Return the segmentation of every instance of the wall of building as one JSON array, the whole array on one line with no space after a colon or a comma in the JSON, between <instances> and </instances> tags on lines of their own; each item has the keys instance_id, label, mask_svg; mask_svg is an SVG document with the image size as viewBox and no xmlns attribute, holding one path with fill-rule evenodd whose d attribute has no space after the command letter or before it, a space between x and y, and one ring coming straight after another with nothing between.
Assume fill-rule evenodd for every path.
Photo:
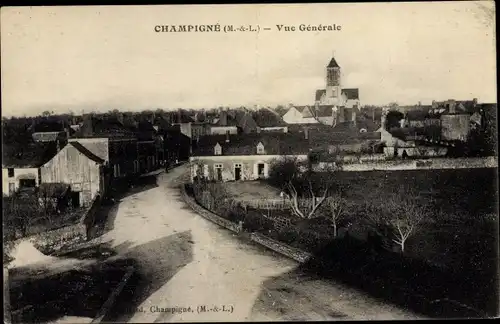
<instances>
[{"instance_id":1,"label":"wall of building","mask_svg":"<svg viewBox=\"0 0 500 324\"><path fill-rule=\"evenodd\" d=\"M470 115L441 115L441 127L442 125L441 133L442 139L447 140L466 140L469 132L470 126Z\"/></svg>"},{"instance_id":2,"label":"wall of building","mask_svg":"<svg viewBox=\"0 0 500 324\"><path fill-rule=\"evenodd\" d=\"M213 135L225 135L229 131L230 134L237 134L238 132L237 127L235 126L212 126L210 130L212 136Z\"/></svg>"},{"instance_id":3,"label":"wall of building","mask_svg":"<svg viewBox=\"0 0 500 324\"><path fill-rule=\"evenodd\" d=\"M302 113L297 110L296 108L292 107L291 107L283 117L283 119L286 123L290 124L311 123L318 123L318 121L313 118L304 118Z\"/></svg>"},{"instance_id":4,"label":"wall of building","mask_svg":"<svg viewBox=\"0 0 500 324\"><path fill-rule=\"evenodd\" d=\"M264 164L263 177L267 178L269 174L269 170L270 166L274 161L283 157L278 155L250 155L246 156L218 156L196 157L190 157L191 169L191 177L193 178L198 174L202 175L211 179L216 179L216 165L222 165L222 175L223 181L231 181L235 180L235 164L241 164L241 180L255 180L259 178L258 167L259 164ZM307 155L295 156L301 160L307 160Z\"/></svg>"},{"instance_id":5,"label":"wall of building","mask_svg":"<svg viewBox=\"0 0 500 324\"><path fill-rule=\"evenodd\" d=\"M2 187L3 195L9 196L9 184L13 182L16 192L19 188L21 178L22 179L34 179L37 186L40 184L38 168L14 168L14 177L8 177L8 168L2 168Z\"/></svg>"},{"instance_id":6,"label":"wall of building","mask_svg":"<svg viewBox=\"0 0 500 324\"><path fill-rule=\"evenodd\" d=\"M284 126L280 126L278 127L262 127L259 129L263 132L280 132L287 133L288 131L288 127Z\"/></svg>"},{"instance_id":7,"label":"wall of building","mask_svg":"<svg viewBox=\"0 0 500 324\"><path fill-rule=\"evenodd\" d=\"M181 133L190 138L192 138L192 132L191 123L182 123L178 125L180 125L180 129Z\"/></svg>"},{"instance_id":8,"label":"wall of building","mask_svg":"<svg viewBox=\"0 0 500 324\"><path fill-rule=\"evenodd\" d=\"M434 157L445 156L447 152L447 147L440 147L436 146L436 147L419 146L417 147L401 147L397 148L393 147L384 147L384 154L388 157L393 157L396 149L397 153L397 157L402 157L405 151L409 157Z\"/></svg>"},{"instance_id":9,"label":"wall of building","mask_svg":"<svg viewBox=\"0 0 500 324\"><path fill-rule=\"evenodd\" d=\"M332 126L334 122L334 118L335 119L333 116L330 116L326 117L318 117L319 122L325 125L327 125Z\"/></svg>"},{"instance_id":10,"label":"wall of building","mask_svg":"<svg viewBox=\"0 0 500 324\"><path fill-rule=\"evenodd\" d=\"M41 178L43 183L62 183L69 184L73 192L80 192L80 203L83 207L89 205L99 192L102 186L101 167L98 163L88 158L71 145L67 145L51 160L41 167Z\"/></svg>"}]
</instances>

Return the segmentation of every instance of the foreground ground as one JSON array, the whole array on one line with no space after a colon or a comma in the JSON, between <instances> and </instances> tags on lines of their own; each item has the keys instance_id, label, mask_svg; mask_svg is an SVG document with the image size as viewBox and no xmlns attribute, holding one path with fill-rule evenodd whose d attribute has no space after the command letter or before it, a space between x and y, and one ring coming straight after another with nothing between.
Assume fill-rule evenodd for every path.
<instances>
[{"instance_id":1,"label":"foreground ground","mask_svg":"<svg viewBox=\"0 0 500 324\"><path fill-rule=\"evenodd\" d=\"M114 216L110 218L109 232L100 238L101 243L107 243L119 255L137 260L139 277L129 286L105 320L112 321L149 322L182 321L236 321L368 319L405 319L418 318L417 315L377 301L361 293L341 285L304 276L296 272L297 263L257 246L250 245L232 234L196 214L182 202L178 187L185 179L186 167L180 167L167 174L158 175L157 183L148 190L139 192L122 199ZM160 312L171 307L192 308L181 313Z\"/></svg>"}]
</instances>

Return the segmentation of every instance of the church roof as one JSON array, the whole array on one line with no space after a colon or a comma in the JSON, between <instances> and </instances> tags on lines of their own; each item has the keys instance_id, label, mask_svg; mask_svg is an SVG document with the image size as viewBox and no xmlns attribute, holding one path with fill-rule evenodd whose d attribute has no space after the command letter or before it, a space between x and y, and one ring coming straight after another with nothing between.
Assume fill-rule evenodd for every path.
<instances>
[{"instance_id":1,"label":"church roof","mask_svg":"<svg viewBox=\"0 0 500 324\"><path fill-rule=\"evenodd\" d=\"M327 67L330 68L340 67L337 63L334 57L333 56L330 62Z\"/></svg>"},{"instance_id":2,"label":"church roof","mask_svg":"<svg viewBox=\"0 0 500 324\"><path fill-rule=\"evenodd\" d=\"M359 89L357 88L351 88L347 89L342 89L342 93L346 95L347 99L351 99L355 100L359 99Z\"/></svg>"},{"instance_id":3,"label":"church roof","mask_svg":"<svg viewBox=\"0 0 500 324\"><path fill-rule=\"evenodd\" d=\"M315 97L315 101L320 101L322 96L326 93L326 89L318 89L317 91L316 89Z\"/></svg>"}]
</instances>

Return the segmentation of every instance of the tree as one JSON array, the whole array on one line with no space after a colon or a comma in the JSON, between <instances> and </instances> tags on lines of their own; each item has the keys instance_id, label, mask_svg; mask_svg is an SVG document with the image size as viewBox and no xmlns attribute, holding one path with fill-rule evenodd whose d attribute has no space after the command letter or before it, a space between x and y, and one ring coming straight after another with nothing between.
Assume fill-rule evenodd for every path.
<instances>
[{"instance_id":1,"label":"tree","mask_svg":"<svg viewBox=\"0 0 500 324\"><path fill-rule=\"evenodd\" d=\"M272 163L269 177L272 184L277 185L290 196L284 201L288 204L294 215L304 219L310 219L314 217L320 207L325 201L335 178L331 169L324 172L314 172L307 161L300 161L295 158L290 158L286 157Z\"/></svg>"},{"instance_id":2,"label":"tree","mask_svg":"<svg viewBox=\"0 0 500 324\"><path fill-rule=\"evenodd\" d=\"M406 193L396 194L374 203L367 203L366 216L372 228L377 234L386 238L390 238L392 242L398 245L402 254L405 250L405 245L407 241L418 229L425 217L430 214L428 206L419 204L415 196L411 193L405 192Z\"/></svg>"},{"instance_id":3,"label":"tree","mask_svg":"<svg viewBox=\"0 0 500 324\"><path fill-rule=\"evenodd\" d=\"M345 218L346 214L346 208L347 202L339 193L327 198L327 204L329 208L329 212L330 220L332 224L334 231L334 237L337 237L337 229L339 222Z\"/></svg>"},{"instance_id":4,"label":"tree","mask_svg":"<svg viewBox=\"0 0 500 324\"><path fill-rule=\"evenodd\" d=\"M385 129L389 130L392 128L400 128L400 121L404 118L404 114L398 111L394 110L390 110L387 114L386 118L386 122Z\"/></svg>"}]
</instances>

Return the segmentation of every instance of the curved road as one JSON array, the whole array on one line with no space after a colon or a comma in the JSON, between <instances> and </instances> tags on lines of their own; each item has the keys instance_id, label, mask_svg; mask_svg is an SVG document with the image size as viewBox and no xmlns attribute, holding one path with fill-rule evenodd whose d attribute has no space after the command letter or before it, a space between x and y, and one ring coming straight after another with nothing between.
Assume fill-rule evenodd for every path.
<instances>
[{"instance_id":1,"label":"curved road","mask_svg":"<svg viewBox=\"0 0 500 324\"><path fill-rule=\"evenodd\" d=\"M113 223L101 240L110 243L119 254L133 256L137 261L145 278L135 292L133 310L127 309L128 316L112 319L116 321L143 322L187 321L263 321L286 320L319 320L412 319L419 318L414 314L377 301L362 293L341 285L318 279L299 277L293 273L298 264L261 247L246 243L234 235L194 213L182 200L178 187L186 178L187 166L183 166L157 176L157 186L123 198L119 204ZM173 314L165 311L171 307L191 307L191 311ZM215 305L232 311L209 311ZM205 306L207 312L199 313L199 306Z\"/></svg>"}]
</instances>

